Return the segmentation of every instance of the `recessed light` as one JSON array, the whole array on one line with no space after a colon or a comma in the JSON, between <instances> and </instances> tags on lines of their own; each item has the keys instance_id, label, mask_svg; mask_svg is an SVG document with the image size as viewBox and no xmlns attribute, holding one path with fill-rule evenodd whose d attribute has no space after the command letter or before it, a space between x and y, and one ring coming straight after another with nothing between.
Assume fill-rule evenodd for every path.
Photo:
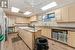
<instances>
[{"instance_id":1,"label":"recessed light","mask_svg":"<svg viewBox=\"0 0 75 50\"><path fill-rule=\"evenodd\" d=\"M43 6L45 7L40 8L43 10L46 10L53 7L57 6L57 3L55 2L51 2L53 3L48 3L50 4Z\"/></svg>"},{"instance_id":2,"label":"recessed light","mask_svg":"<svg viewBox=\"0 0 75 50\"><path fill-rule=\"evenodd\" d=\"M32 12L27 11L27 12L24 13L24 15L28 15L32 13Z\"/></svg>"},{"instance_id":3,"label":"recessed light","mask_svg":"<svg viewBox=\"0 0 75 50\"><path fill-rule=\"evenodd\" d=\"M12 7L11 10L11 12L19 12L20 9L16 8L17 7Z\"/></svg>"}]
</instances>

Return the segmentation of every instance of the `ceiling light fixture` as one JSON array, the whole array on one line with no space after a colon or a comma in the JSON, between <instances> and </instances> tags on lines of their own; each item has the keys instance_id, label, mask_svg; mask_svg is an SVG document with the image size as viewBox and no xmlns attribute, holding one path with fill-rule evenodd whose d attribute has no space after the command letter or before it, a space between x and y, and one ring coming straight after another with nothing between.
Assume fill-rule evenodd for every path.
<instances>
[{"instance_id":1,"label":"ceiling light fixture","mask_svg":"<svg viewBox=\"0 0 75 50\"><path fill-rule=\"evenodd\" d=\"M53 2L41 8L42 10L46 10L53 7L57 6L57 3L55 2Z\"/></svg>"},{"instance_id":2,"label":"ceiling light fixture","mask_svg":"<svg viewBox=\"0 0 75 50\"><path fill-rule=\"evenodd\" d=\"M32 12L27 11L27 12L24 13L24 15L28 15L32 13Z\"/></svg>"},{"instance_id":3,"label":"ceiling light fixture","mask_svg":"<svg viewBox=\"0 0 75 50\"><path fill-rule=\"evenodd\" d=\"M15 7L12 7L11 10L11 12L19 12L21 10Z\"/></svg>"}]
</instances>

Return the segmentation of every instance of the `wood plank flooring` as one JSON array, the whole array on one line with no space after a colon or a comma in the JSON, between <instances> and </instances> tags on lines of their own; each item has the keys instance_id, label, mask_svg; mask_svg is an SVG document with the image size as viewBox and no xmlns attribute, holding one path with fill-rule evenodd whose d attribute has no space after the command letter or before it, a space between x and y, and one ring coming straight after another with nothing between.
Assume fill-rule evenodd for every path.
<instances>
[{"instance_id":1,"label":"wood plank flooring","mask_svg":"<svg viewBox=\"0 0 75 50\"><path fill-rule=\"evenodd\" d=\"M8 39L5 43L5 50L29 50L29 49L24 43L21 39L18 39L14 41L11 39L19 37L17 35L17 33L13 34L8 35Z\"/></svg>"}]
</instances>

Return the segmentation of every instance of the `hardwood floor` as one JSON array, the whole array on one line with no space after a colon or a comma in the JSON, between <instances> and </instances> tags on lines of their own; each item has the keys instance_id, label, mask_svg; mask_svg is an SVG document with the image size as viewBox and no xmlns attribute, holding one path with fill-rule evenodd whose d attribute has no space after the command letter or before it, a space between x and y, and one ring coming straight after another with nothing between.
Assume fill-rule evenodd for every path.
<instances>
[{"instance_id":1,"label":"hardwood floor","mask_svg":"<svg viewBox=\"0 0 75 50\"><path fill-rule=\"evenodd\" d=\"M17 38L17 36L18 38L17 33L13 34L10 34L8 35L8 39L5 43L5 50L29 50L29 48L24 44L22 40Z\"/></svg>"}]
</instances>

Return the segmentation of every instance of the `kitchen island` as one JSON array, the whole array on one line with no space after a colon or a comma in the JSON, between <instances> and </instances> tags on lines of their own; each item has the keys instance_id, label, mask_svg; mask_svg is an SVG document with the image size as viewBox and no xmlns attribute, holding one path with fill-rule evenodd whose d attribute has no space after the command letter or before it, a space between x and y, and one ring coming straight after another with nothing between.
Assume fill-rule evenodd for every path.
<instances>
[{"instance_id":1,"label":"kitchen island","mask_svg":"<svg viewBox=\"0 0 75 50\"><path fill-rule=\"evenodd\" d=\"M18 31L19 35L23 41L27 46L30 50L34 50L34 46L35 42L34 42L36 38L40 36L41 30L36 28L24 27L18 27Z\"/></svg>"}]
</instances>

